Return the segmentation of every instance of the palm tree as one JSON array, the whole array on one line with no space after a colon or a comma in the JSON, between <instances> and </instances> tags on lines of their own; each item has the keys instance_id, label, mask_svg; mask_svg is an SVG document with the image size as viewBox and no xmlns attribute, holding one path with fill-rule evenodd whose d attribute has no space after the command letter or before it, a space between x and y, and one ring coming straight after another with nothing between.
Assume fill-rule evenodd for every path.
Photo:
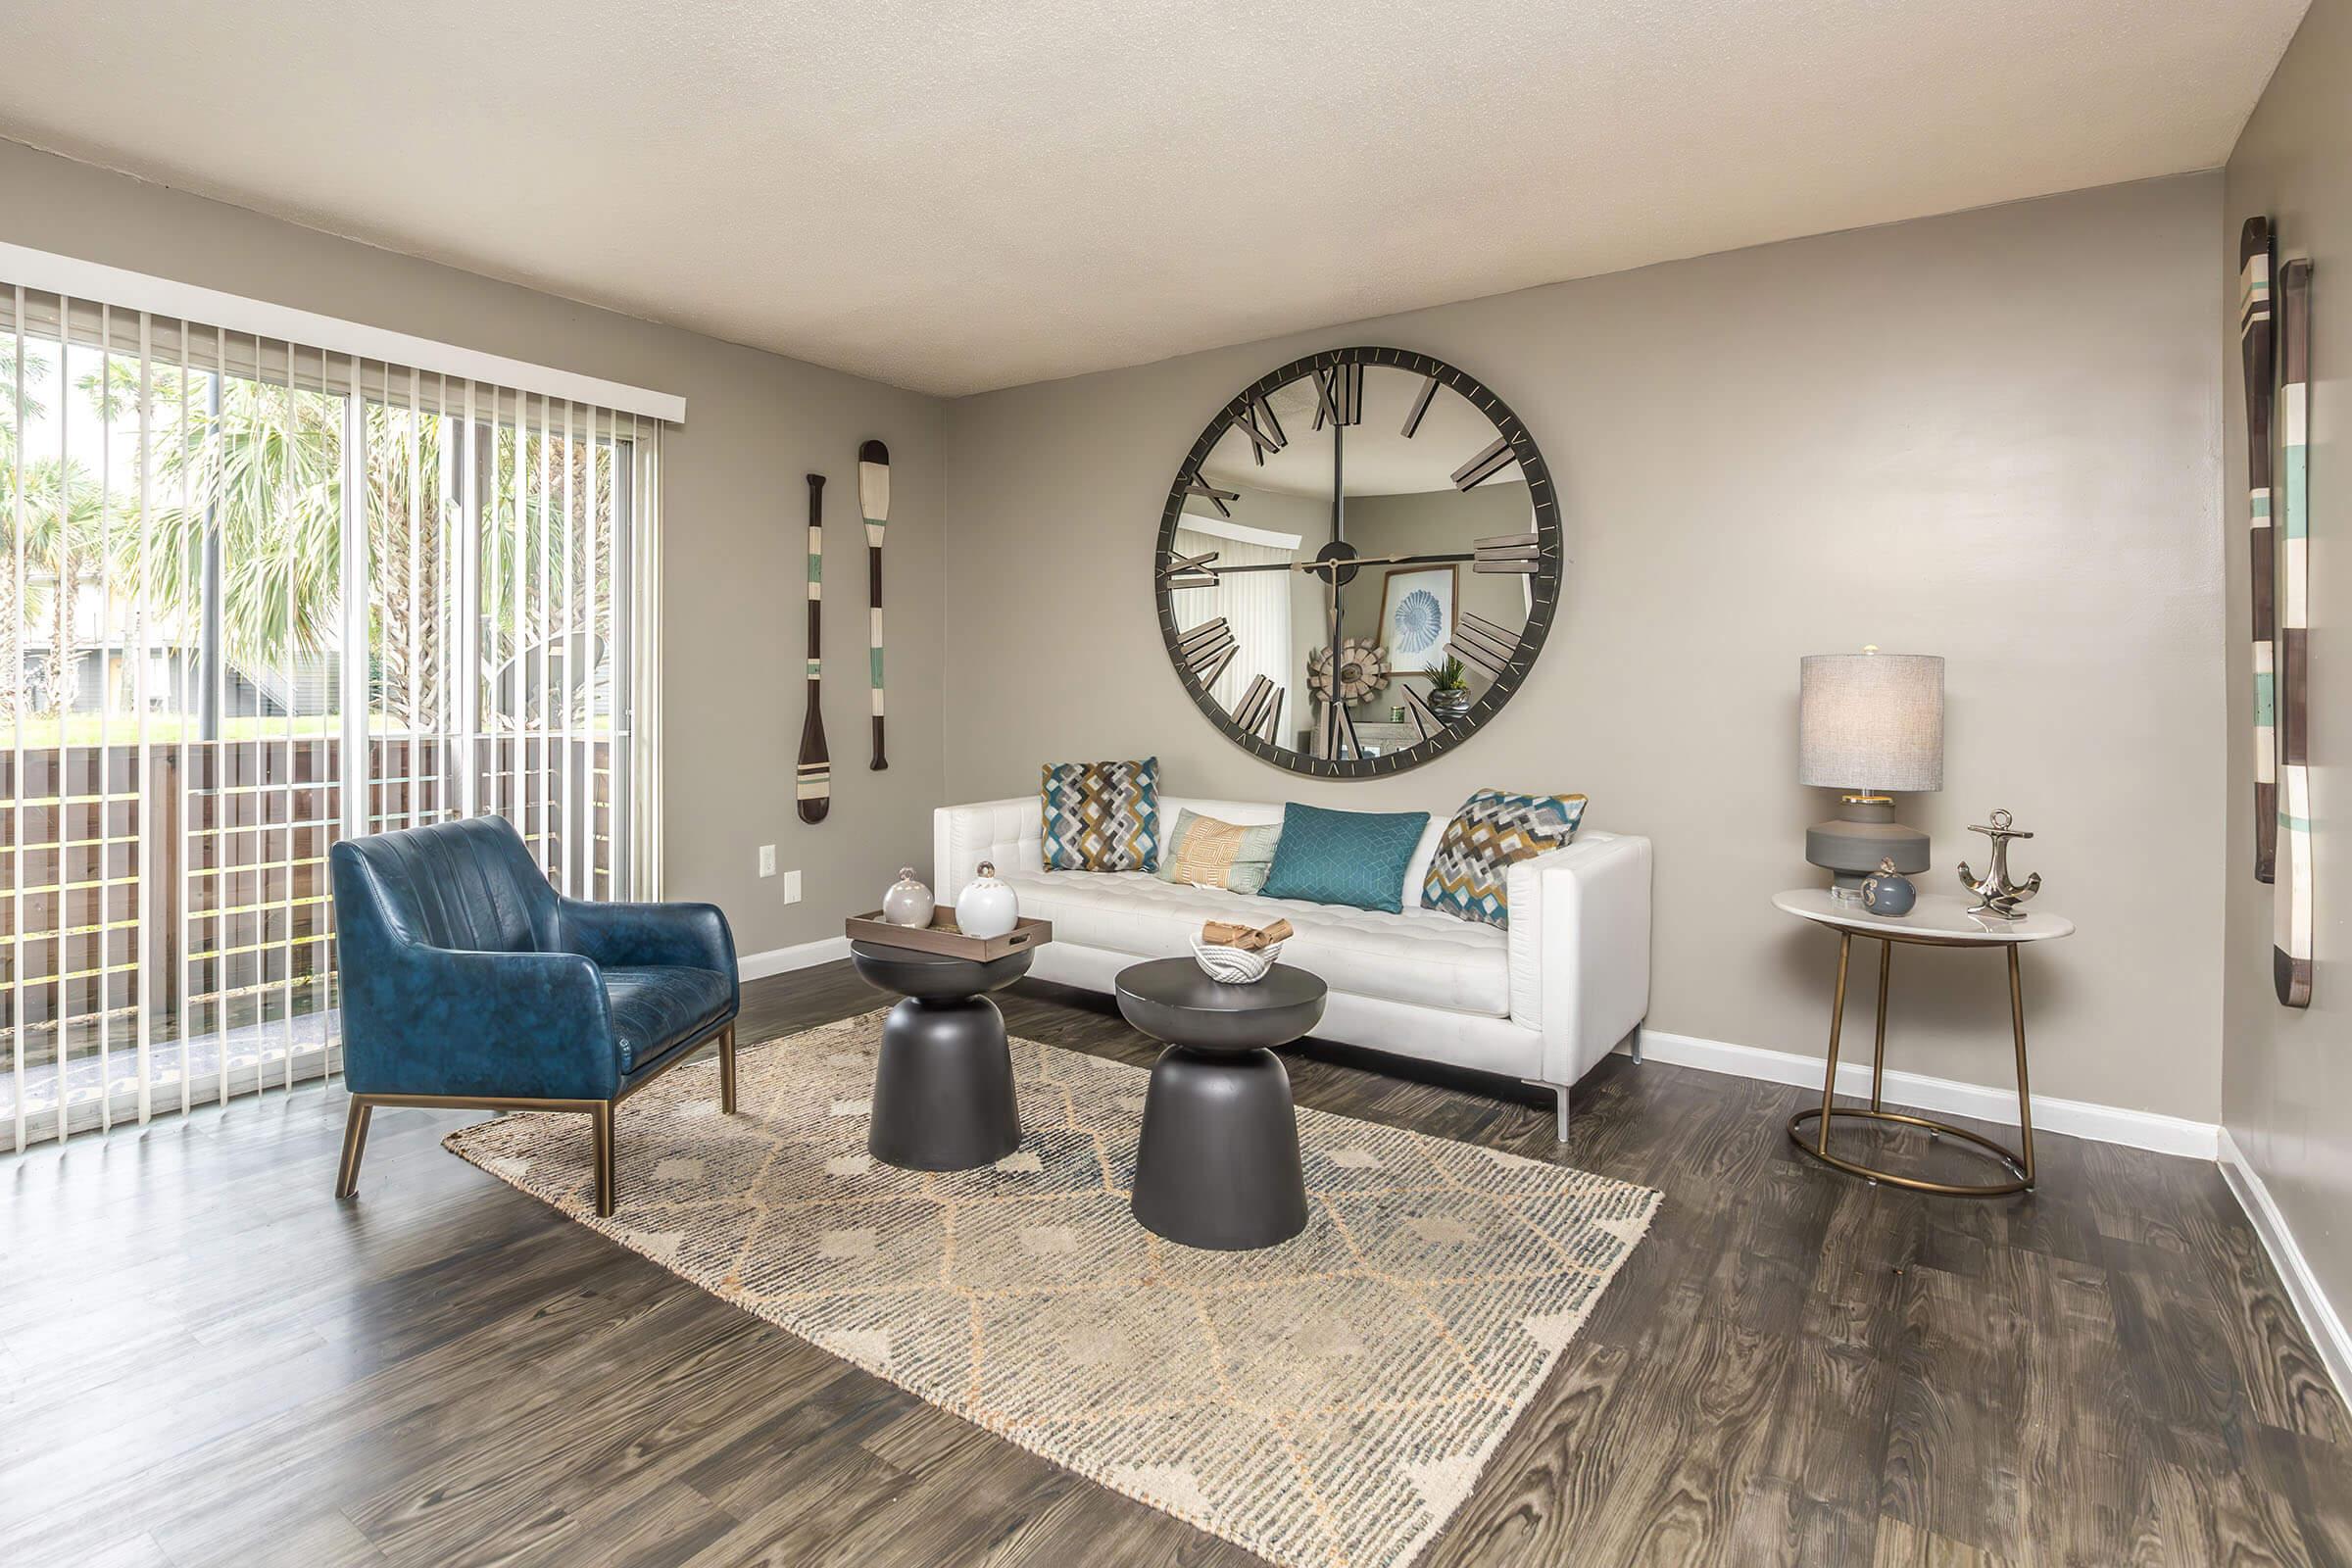
<instances>
[{"instance_id":1,"label":"palm tree","mask_svg":"<svg viewBox=\"0 0 2352 1568\"><path fill-rule=\"evenodd\" d=\"M9 668L0 674L0 723L14 719L23 688L23 660L19 637L32 607L18 604L14 564L19 498L16 468L19 441L17 389L20 370L26 389L37 389L48 373L48 361L35 353L20 353L20 338L0 339L0 651L9 659ZM41 504L34 494L34 473L26 473L24 499L28 521L33 508ZM39 418L46 410L28 390L22 411L29 418Z\"/></svg>"},{"instance_id":2,"label":"palm tree","mask_svg":"<svg viewBox=\"0 0 2352 1568\"><path fill-rule=\"evenodd\" d=\"M62 715L71 710L74 691L74 605L78 586L99 564L108 530L108 507L100 483L79 465L54 457L24 464L22 514L24 527L21 540L13 540L9 589L13 592L13 547L21 543L27 573L27 599L46 598L51 617L51 647L43 669L51 710ZM38 611L30 602L24 607L26 621ZM45 586L33 575L36 571L50 578ZM15 499L11 497L11 520L16 516Z\"/></svg>"}]
</instances>

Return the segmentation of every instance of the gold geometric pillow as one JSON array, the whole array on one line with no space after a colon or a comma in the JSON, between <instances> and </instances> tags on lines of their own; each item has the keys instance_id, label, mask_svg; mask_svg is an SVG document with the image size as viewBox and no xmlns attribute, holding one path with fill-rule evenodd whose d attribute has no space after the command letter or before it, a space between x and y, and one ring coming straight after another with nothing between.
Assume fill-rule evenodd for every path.
<instances>
[{"instance_id":1,"label":"gold geometric pillow","mask_svg":"<svg viewBox=\"0 0 2352 1568\"><path fill-rule=\"evenodd\" d=\"M1533 796L1482 790L1470 797L1447 825L1425 877L1421 906L1470 921L1508 928L1507 868L1512 862L1572 843L1588 802L1583 794Z\"/></svg>"},{"instance_id":2,"label":"gold geometric pillow","mask_svg":"<svg viewBox=\"0 0 2352 1568\"><path fill-rule=\"evenodd\" d=\"M1045 869L1112 872L1155 870L1158 859L1159 831L1156 789L1156 758L1136 761L1108 761L1045 765L1042 769L1041 798Z\"/></svg>"}]
</instances>

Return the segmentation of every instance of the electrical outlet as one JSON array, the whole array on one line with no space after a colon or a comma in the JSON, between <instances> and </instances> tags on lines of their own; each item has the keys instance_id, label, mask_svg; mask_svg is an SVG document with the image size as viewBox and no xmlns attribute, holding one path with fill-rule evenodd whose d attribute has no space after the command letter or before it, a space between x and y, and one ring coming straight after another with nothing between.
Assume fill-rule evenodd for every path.
<instances>
[{"instance_id":1,"label":"electrical outlet","mask_svg":"<svg viewBox=\"0 0 2352 1568\"><path fill-rule=\"evenodd\" d=\"M783 904L792 905L802 901L801 870L795 869L784 873L783 890Z\"/></svg>"},{"instance_id":2,"label":"electrical outlet","mask_svg":"<svg viewBox=\"0 0 2352 1568\"><path fill-rule=\"evenodd\" d=\"M777 870L776 846L772 845L762 845L759 851L759 875L763 878L776 876Z\"/></svg>"}]
</instances>

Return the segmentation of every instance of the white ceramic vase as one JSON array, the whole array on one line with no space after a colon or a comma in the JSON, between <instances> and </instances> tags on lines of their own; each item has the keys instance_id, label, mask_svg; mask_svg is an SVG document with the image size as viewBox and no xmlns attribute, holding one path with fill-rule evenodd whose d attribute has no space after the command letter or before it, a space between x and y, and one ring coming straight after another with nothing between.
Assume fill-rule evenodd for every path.
<instances>
[{"instance_id":1,"label":"white ceramic vase","mask_svg":"<svg viewBox=\"0 0 2352 1568\"><path fill-rule=\"evenodd\" d=\"M887 889L882 902L882 915L888 923L914 928L927 928L931 923L937 906L931 890L914 876L913 867L902 867L900 880Z\"/></svg>"},{"instance_id":2,"label":"white ceramic vase","mask_svg":"<svg viewBox=\"0 0 2352 1568\"><path fill-rule=\"evenodd\" d=\"M997 878L993 862L983 861L978 868L978 875L958 895L955 907L956 924L965 935L985 939L1005 935L1013 930L1019 918L1016 893L1010 886Z\"/></svg>"}]
</instances>

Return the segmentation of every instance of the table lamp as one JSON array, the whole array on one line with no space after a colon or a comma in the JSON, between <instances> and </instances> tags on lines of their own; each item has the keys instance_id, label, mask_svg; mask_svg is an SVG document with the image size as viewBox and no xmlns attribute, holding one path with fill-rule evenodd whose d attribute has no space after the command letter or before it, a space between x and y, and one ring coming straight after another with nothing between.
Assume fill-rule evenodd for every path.
<instances>
[{"instance_id":1,"label":"table lamp","mask_svg":"<svg viewBox=\"0 0 2352 1568\"><path fill-rule=\"evenodd\" d=\"M1806 829L1806 858L1833 873L1835 894L1859 899L1861 882L1889 858L1900 872L1917 875L1930 868L1928 834L1895 822L1892 792L1937 791L1942 785L1942 658L1935 656L1882 654L1873 645L1857 655L1807 656L1801 660L1800 784L1843 790L1837 816Z\"/></svg>"}]
</instances>

